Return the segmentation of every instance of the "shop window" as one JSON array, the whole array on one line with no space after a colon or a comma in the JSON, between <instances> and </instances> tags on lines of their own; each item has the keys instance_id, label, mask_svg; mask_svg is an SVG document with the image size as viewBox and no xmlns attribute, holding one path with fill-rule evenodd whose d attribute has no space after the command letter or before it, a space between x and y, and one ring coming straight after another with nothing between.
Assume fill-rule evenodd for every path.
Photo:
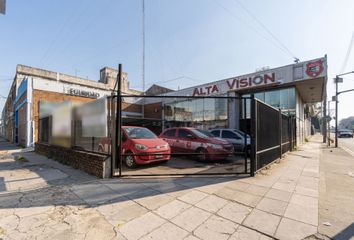
<instances>
[{"instance_id":1,"label":"shop window","mask_svg":"<svg viewBox=\"0 0 354 240\"><path fill-rule=\"evenodd\" d=\"M286 111L288 110L289 94L289 89L284 89L280 90L280 107L281 109Z\"/></svg>"},{"instance_id":2,"label":"shop window","mask_svg":"<svg viewBox=\"0 0 354 240\"><path fill-rule=\"evenodd\" d=\"M265 93L263 92L258 92L260 93L256 93L254 94L255 98L256 98L264 102L265 100Z\"/></svg>"},{"instance_id":3,"label":"shop window","mask_svg":"<svg viewBox=\"0 0 354 240\"><path fill-rule=\"evenodd\" d=\"M294 113L292 114L295 114L296 106L296 97L295 88L290 88L288 94L289 94L289 98L288 98L289 100L288 105L289 113L292 112Z\"/></svg>"},{"instance_id":4,"label":"shop window","mask_svg":"<svg viewBox=\"0 0 354 240\"><path fill-rule=\"evenodd\" d=\"M279 108L280 106L280 94L279 90L274 90L276 91L271 91L265 92L265 102L270 105L276 108Z\"/></svg>"}]
</instances>

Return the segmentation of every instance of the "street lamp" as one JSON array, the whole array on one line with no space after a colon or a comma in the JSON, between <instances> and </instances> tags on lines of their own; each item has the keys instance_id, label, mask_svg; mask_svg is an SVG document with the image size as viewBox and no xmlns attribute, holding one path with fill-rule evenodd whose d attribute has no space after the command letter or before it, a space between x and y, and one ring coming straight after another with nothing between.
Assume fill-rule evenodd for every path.
<instances>
[{"instance_id":1,"label":"street lamp","mask_svg":"<svg viewBox=\"0 0 354 240\"><path fill-rule=\"evenodd\" d=\"M343 73L343 74L336 75L335 81L336 87L336 92L335 99L336 105L335 122L335 146L337 149L338 145L338 95L342 93L354 90L354 89L340 92L338 92L338 84L339 82L343 82L343 78L340 78L340 76L342 76L354 73L354 71L350 71L352 72Z\"/></svg>"}]
</instances>

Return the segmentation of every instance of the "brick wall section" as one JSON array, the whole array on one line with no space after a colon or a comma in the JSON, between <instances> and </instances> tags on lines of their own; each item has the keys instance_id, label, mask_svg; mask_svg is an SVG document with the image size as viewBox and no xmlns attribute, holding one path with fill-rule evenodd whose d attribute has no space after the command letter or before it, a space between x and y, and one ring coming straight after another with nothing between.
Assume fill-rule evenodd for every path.
<instances>
[{"instance_id":1,"label":"brick wall section","mask_svg":"<svg viewBox=\"0 0 354 240\"><path fill-rule=\"evenodd\" d=\"M99 178L107 177L107 172L105 164L106 161L110 161L110 159L107 159L107 156L98 154L90 153L85 152L72 149L64 148L59 146L55 146L42 143L35 143L35 151L63 164L72 166L73 167L84 171Z\"/></svg>"},{"instance_id":2,"label":"brick wall section","mask_svg":"<svg viewBox=\"0 0 354 240\"><path fill-rule=\"evenodd\" d=\"M38 140L38 130L39 110L39 102L41 101L54 102L58 103L66 101L78 102L82 102L83 103L93 101L97 99L95 99L68 95L60 93L56 93L52 92L37 90L33 90L33 118L35 126L34 131L35 137L34 141L37 142Z\"/></svg>"},{"instance_id":3,"label":"brick wall section","mask_svg":"<svg viewBox=\"0 0 354 240\"><path fill-rule=\"evenodd\" d=\"M148 104L144 105L144 113L146 118L161 119L162 119L162 104L160 103L151 103L153 104Z\"/></svg>"}]
</instances>

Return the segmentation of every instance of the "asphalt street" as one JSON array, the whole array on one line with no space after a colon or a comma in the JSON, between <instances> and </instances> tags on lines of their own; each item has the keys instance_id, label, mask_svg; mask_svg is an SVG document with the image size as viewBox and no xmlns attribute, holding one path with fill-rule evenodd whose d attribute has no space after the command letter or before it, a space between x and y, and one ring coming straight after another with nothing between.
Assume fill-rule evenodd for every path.
<instances>
[{"instance_id":1,"label":"asphalt street","mask_svg":"<svg viewBox=\"0 0 354 240\"><path fill-rule=\"evenodd\" d=\"M351 155L354 157L354 138L339 138L339 146L340 146Z\"/></svg>"}]
</instances>

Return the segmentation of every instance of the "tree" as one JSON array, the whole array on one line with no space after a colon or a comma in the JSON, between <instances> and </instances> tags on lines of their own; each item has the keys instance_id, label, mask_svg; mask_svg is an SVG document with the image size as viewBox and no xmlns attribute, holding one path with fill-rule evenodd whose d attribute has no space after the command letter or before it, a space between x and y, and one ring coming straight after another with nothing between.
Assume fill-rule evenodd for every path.
<instances>
[{"instance_id":1,"label":"tree","mask_svg":"<svg viewBox=\"0 0 354 240\"><path fill-rule=\"evenodd\" d=\"M339 129L347 129L354 130L354 116L350 116L352 117L345 118L340 120L339 125Z\"/></svg>"}]
</instances>

